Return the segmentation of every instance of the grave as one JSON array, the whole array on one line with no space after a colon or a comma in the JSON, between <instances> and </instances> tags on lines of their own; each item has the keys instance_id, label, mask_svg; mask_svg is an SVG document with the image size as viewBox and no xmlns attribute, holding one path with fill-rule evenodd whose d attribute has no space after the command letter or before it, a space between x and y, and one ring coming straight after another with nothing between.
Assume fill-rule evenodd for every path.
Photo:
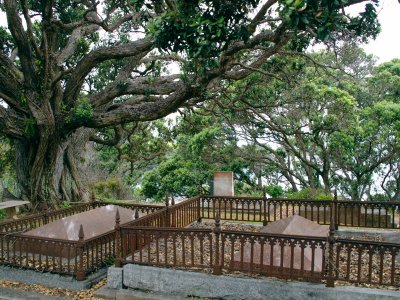
<instances>
[{"instance_id":1,"label":"grave","mask_svg":"<svg viewBox=\"0 0 400 300\"><path fill-rule=\"evenodd\" d=\"M79 229L82 224L84 235L84 241L107 233L111 231L115 228L115 221L117 208L120 216L120 225L133 221L135 212L129 209L114 205L107 205L101 207L80 213L60 219L24 233L21 235L28 237L36 237L49 238L66 241L79 241ZM56 253L49 247L45 249L35 249L34 245L29 245L23 244L24 251L25 251L51 255L60 253ZM62 256L66 258L67 254L62 250ZM145 215L145 213L139 213L139 218Z\"/></svg>"},{"instance_id":2,"label":"grave","mask_svg":"<svg viewBox=\"0 0 400 300\"><path fill-rule=\"evenodd\" d=\"M323 262L323 249L317 246L313 250L310 244L302 251L301 247L297 244L291 245L285 242L282 248L278 237L272 248L269 242L264 243L262 250L259 242L254 243L252 248L250 244L246 244L243 249L243 254L241 250L234 254L234 261L231 267L236 268L240 268L240 263L244 266L263 273L278 272L282 274L286 272L299 272L303 263L303 274L305 275L313 273L314 277L317 273L322 273L324 269ZM297 215L296 215L271 223L264 227L261 232L273 235L276 234L284 234L298 236L327 237L329 233L329 227L325 225L320 225ZM251 253L253 253L253 258L251 261Z\"/></svg>"}]
</instances>

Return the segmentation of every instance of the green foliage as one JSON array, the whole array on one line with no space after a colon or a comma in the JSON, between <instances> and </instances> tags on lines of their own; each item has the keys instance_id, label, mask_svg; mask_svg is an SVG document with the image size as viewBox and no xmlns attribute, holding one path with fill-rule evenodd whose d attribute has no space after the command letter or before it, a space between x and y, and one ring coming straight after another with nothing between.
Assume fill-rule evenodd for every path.
<instances>
[{"instance_id":1,"label":"green foliage","mask_svg":"<svg viewBox=\"0 0 400 300\"><path fill-rule=\"evenodd\" d=\"M185 196L190 197L199 193L198 189L202 182L203 182L207 179L207 175L196 168L197 166L191 162L187 162L171 159L161 163L156 169L155 169L145 174L142 183L142 192L146 197L153 198L159 201L163 199L166 195Z\"/></svg>"},{"instance_id":2,"label":"green foliage","mask_svg":"<svg viewBox=\"0 0 400 300\"><path fill-rule=\"evenodd\" d=\"M67 208L71 207L71 205L69 201L63 201L60 206L62 208Z\"/></svg>"},{"instance_id":3,"label":"green foliage","mask_svg":"<svg viewBox=\"0 0 400 300\"><path fill-rule=\"evenodd\" d=\"M209 192L209 183L213 176L214 171L233 171L237 180L235 187L235 191L239 193L247 190L247 186L254 186L248 167L248 163L240 157L235 157L234 152L236 148L237 139L233 130L224 124L220 118L201 114L193 114L187 113L179 121L173 129L174 133L174 150L170 152L170 155L153 169L144 175L141 185L141 192L146 197L161 200L167 195L183 196L188 197L198 194L200 189L205 193Z\"/></svg>"},{"instance_id":4,"label":"green foliage","mask_svg":"<svg viewBox=\"0 0 400 300\"><path fill-rule=\"evenodd\" d=\"M377 22L376 3L370 3L366 4L365 9L360 15L352 18L344 18L341 12L342 6L346 1L337 0L333 1L298 0L281 0L280 16L294 29L299 30L310 30L315 31L319 40L336 39L335 33L340 32L350 31L354 32L356 36L361 36L363 41L370 37L375 37L380 31L379 23Z\"/></svg>"},{"instance_id":5,"label":"green foliage","mask_svg":"<svg viewBox=\"0 0 400 300\"><path fill-rule=\"evenodd\" d=\"M7 29L1 26L0 27L0 51L9 55L14 47L14 46L11 34L9 32Z\"/></svg>"},{"instance_id":6,"label":"green foliage","mask_svg":"<svg viewBox=\"0 0 400 300\"><path fill-rule=\"evenodd\" d=\"M2 209L0 209L0 221L5 219L6 215L5 211Z\"/></svg>"},{"instance_id":7,"label":"green foliage","mask_svg":"<svg viewBox=\"0 0 400 300\"><path fill-rule=\"evenodd\" d=\"M28 119L24 119L24 133L27 138L29 138L29 139L34 137L36 133L36 120L33 118L26 118Z\"/></svg>"},{"instance_id":8,"label":"green foliage","mask_svg":"<svg viewBox=\"0 0 400 300\"><path fill-rule=\"evenodd\" d=\"M268 185L270 186L266 186L265 190L271 197L275 198L282 197L284 194L285 193L283 188L281 186L277 185Z\"/></svg>"},{"instance_id":9,"label":"green foliage","mask_svg":"<svg viewBox=\"0 0 400 300\"><path fill-rule=\"evenodd\" d=\"M7 175L12 174L14 174L13 170L15 160L14 149L12 141L5 137L1 135L0 136L0 176L3 178L7 177Z\"/></svg>"},{"instance_id":10,"label":"green foliage","mask_svg":"<svg viewBox=\"0 0 400 300\"><path fill-rule=\"evenodd\" d=\"M218 0L190 1L178 0L176 3L176 10L166 13L160 18L155 19L149 27L149 31L152 33L156 40L156 44L159 49L176 52L187 52L190 58L199 57L217 57L220 51L224 49L229 41L236 40L240 40L247 41L250 35L246 26L248 23L247 15L251 8L255 8L260 1L256 0L236 0L234 5L230 2Z\"/></svg>"},{"instance_id":11,"label":"green foliage","mask_svg":"<svg viewBox=\"0 0 400 300\"><path fill-rule=\"evenodd\" d=\"M93 185L93 189L95 194L98 199L107 200L119 200L123 198L126 194L127 193L126 188L122 182L120 178L114 178L104 181L98 182Z\"/></svg>"},{"instance_id":12,"label":"green foliage","mask_svg":"<svg viewBox=\"0 0 400 300\"><path fill-rule=\"evenodd\" d=\"M305 188L298 192L286 193L286 197L290 199L301 199L320 200L333 200L333 195L328 194L327 196L323 190L319 189Z\"/></svg>"},{"instance_id":13,"label":"green foliage","mask_svg":"<svg viewBox=\"0 0 400 300\"><path fill-rule=\"evenodd\" d=\"M87 98L81 98L78 102L75 108L73 108L70 116L67 121L81 126L86 124L92 119L93 115L93 109Z\"/></svg>"}]
</instances>

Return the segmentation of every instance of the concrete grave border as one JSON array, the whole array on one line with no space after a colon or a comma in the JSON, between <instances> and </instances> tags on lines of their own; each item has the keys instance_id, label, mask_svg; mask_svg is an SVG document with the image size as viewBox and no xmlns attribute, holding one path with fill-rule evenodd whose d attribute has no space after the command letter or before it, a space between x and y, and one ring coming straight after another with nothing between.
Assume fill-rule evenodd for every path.
<instances>
[{"instance_id":1,"label":"concrete grave border","mask_svg":"<svg viewBox=\"0 0 400 300\"><path fill-rule=\"evenodd\" d=\"M352 287L353 286L338 286L334 288L326 288L324 284L283 281L271 279L258 279L247 277L216 275L203 273L128 264L122 268L110 267L108 271L108 281L107 288L99 291L96 295L109 299L116 299L121 292L127 297L129 295L134 296L138 291L154 293L163 293L166 299L178 299L188 297L200 297L216 299L288 299L367 300L378 299L382 300L391 299L400 299L400 291L394 291ZM122 289L122 282L125 288L134 289L131 291Z\"/></svg>"}]
</instances>

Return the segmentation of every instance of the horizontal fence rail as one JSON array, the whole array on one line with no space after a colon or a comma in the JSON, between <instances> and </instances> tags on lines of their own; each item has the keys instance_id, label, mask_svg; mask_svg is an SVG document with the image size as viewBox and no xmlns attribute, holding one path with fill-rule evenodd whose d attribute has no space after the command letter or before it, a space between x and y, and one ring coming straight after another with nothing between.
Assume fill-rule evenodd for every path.
<instances>
[{"instance_id":1,"label":"horizontal fence rail","mask_svg":"<svg viewBox=\"0 0 400 300\"><path fill-rule=\"evenodd\" d=\"M141 204L131 203L133 204L127 203L105 202L101 202L97 201L92 203L93 207L99 207L112 204L113 205L117 205L134 211L138 210L139 212L147 214L151 214L165 207L164 205L151 205Z\"/></svg>"}]
</instances>

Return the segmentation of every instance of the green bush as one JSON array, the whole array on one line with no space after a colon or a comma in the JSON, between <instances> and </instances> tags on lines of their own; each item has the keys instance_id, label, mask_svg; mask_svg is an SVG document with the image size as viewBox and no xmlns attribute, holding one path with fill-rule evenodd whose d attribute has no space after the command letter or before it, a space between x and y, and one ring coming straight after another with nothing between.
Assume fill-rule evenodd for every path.
<instances>
[{"instance_id":1,"label":"green bush","mask_svg":"<svg viewBox=\"0 0 400 300\"><path fill-rule=\"evenodd\" d=\"M267 186L265 190L271 197L275 198L282 197L284 195L284 191L282 187L278 185L269 185L271 186Z\"/></svg>"},{"instance_id":2,"label":"green bush","mask_svg":"<svg viewBox=\"0 0 400 300\"><path fill-rule=\"evenodd\" d=\"M118 200L126 198L130 193L129 193L128 189L122 182L120 178L113 178L108 180L95 183L93 186L94 193L95 191L96 198L104 200Z\"/></svg>"},{"instance_id":3,"label":"green bush","mask_svg":"<svg viewBox=\"0 0 400 300\"><path fill-rule=\"evenodd\" d=\"M333 200L334 196L330 194L326 195L324 191L322 189L318 189L306 188L298 192L288 193L286 195L287 198L292 199L301 199L320 200Z\"/></svg>"},{"instance_id":4,"label":"green bush","mask_svg":"<svg viewBox=\"0 0 400 300\"><path fill-rule=\"evenodd\" d=\"M4 210L0 209L0 220L4 220L6 216L6 214Z\"/></svg>"}]
</instances>

